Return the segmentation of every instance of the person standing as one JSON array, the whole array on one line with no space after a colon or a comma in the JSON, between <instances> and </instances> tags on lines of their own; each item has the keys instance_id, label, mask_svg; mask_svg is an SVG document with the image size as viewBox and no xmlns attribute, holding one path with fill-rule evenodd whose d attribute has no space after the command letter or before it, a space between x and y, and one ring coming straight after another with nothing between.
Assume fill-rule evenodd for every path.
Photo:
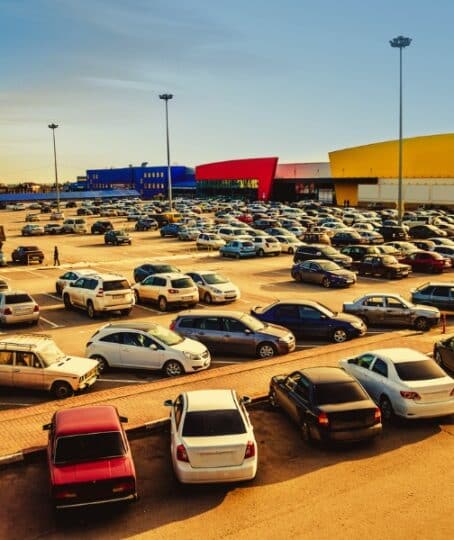
<instances>
[{"instance_id":1,"label":"person standing","mask_svg":"<svg viewBox=\"0 0 454 540\"><path fill-rule=\"evenodd\" d=\"M54 249L54 266L60 266L59 251L57 246L55 246Z\"/></svg>"}]
</instances>

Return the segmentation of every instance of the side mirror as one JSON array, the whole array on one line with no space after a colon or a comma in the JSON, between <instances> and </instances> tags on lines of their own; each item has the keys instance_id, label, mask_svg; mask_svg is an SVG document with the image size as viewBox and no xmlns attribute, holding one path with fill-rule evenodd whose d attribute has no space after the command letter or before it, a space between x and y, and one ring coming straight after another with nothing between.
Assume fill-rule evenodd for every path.
<instances>
[{"instance_id":1,"label":"side mirror","mask_svg":"<svg viewBox=\"0 0 454 540\"><path fill-rule=\"evenodd\" d=\"M120 414L119 418L122 423L128 423L128 418L124 416L121 416Z\"/></svg>"},{"instance_id":2,"label":"side mirror","mask_svg":"<svg viewBox=\"0 0 454 540\"><path fill-rule=\"evenodd\" d=\"M155 351L158 350L158 346L154 343L152 343L149 347L150 349Z\"/></svg>"},{"instance_id":3,"label":"side mirror","mask_svg":"<svg viewBox=\"0 0 454 540\"><path fill-rule=\"evenodd\" d=\"M174 404L173 400L169 399L168 399L163 402L163 405L167 407L172 407Z\"/></svg>"},{"instance_id":4,"label":"side mirror","mask_svg":"<svg viewBox=\"0 0 454 540\"><path fill-rule=\"evenodd\" d=\"M53 423L50 423L43 425L42 428L44 431L48 431L51 430L52 424Z\"/></svg>"},{"instance_id":5,"label":"side mirror","mask_svg":"<svg viewBox=\"0 0 454 540\"><path fill-rule=\"evenodd\" d=\"M248 328L245 328L244 331L244 333L248 335L251 334L252 334L252 330Z\"/></svg>"},{"instance_id":6,"label":"side mirror","mask_svg":"<svg viewBox=\"0 0 454 540\"><path fill-rule=\"evenodd\" d=\"M241 399L242 404L247 405L251 404L252 403L252 399L248 396L243 396Z\"/></svg>"}]
</instances>

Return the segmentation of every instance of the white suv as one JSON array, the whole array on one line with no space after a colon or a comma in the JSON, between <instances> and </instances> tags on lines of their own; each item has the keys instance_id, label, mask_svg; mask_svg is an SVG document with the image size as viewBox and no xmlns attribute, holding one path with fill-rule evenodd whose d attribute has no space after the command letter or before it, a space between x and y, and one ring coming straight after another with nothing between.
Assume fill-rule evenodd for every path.
<instances>
[{"instance_id":1,"label":"white suv","mask_svg":"<svg viewBox=\"0 0 454 540\"><path fill-rule=\"evenodd\" d=\"M139 283L137 283L133 286L136 303L143 301L150 301L156 303L161 311L166 311L169 305L188 306L194 307L199 302L199 290L190 276L180 273L168 273L166 274L156 274L149 276Z\"/></svg>"},{"instance_id":2,"label":"white suv","mask_svg":"<svg viewBox=\"0 0 454 540\"><path fill-rule=\"evenodd\" d=\"M52 339L45 336L32 334L8 335L0 339L0 386L6 386L50 391L56 398L61 399L72 396L74 392L87 389L95 383L98 375L98 362L92 359L69 356L62 352Z\"/></svg>"},{"instance_id":3,"label":"white suv","mask_svg":"<svg viewBox=\"0 0 454 540\"><path fill-rule=\"evenodd\" d=\"M86 356L98 360L100 372L110 367L116 368L158 370L163 370L167 376L175 376L206 369L210 366L210 354L205 345L197 341L183 337L163 326L152 323L115 323L103 326L94 334L87 344L86 349Z\"/></svg>"},{"instance_id":4,"label":"white suv","mask_svg":"<svg viewBox=\"0 0 454 540\"><path fill-rule=\"evenodd\" d=\"M83 218L69 218L64 220L62 227L63 227L64 232L69 233L76 233L85 234L87 233L86 220Z\"/></svg>"},{"instance_id":5,"label":"white suv","mask_svg":"<svg viewBox=\"0 0 454 540\"><path fill-rule=\"evenodd\" d=\"M87 313L90 318L94 318L99 312L114 311L119 311L123 315L128 315L132 309L134 302L134 294L127 279L120 275L112 274L91 274L93 275L82 276L74 282L65 286L62 292L63 301L67 310L75 307L86 309Z\"/></svg>"},{"instance_id":6,"label":"white suv","mask_svg":"<svg viewBox=\"0 0 454 540\"><path fill-rule=\"evenodd\" d=\"M252 239L256 250L256 254L259 256L270 255L280 255L282 250L280 243L275 237L271 236L257 236Z\"/></svg>"}]
</instances>

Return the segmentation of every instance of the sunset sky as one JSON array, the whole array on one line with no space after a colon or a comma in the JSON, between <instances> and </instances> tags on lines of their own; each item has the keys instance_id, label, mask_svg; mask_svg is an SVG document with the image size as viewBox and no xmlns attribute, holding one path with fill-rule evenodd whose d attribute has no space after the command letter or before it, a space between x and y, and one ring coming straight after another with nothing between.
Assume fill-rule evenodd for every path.
<instances>
[{"instance_id":1,"label":"sunset sky","mask_svg":"<svg viewBox=\"0 0 454 540\"><path fill-rule=\"evenodd\" d=\"M357 0L269 0L231 0L227 2L199 0L0 0L0 182L53 181L53 160L50 122L60 124L56 132L60 180L73 180L90 168L117 167L148 161L152 166L166 163L164 104L157 96L164 91L175 94L169 105L172 163L191 166L212 161L246 157L279 156L280 162L325 161L330 150L395 138L398 134L398 50L390 48L389 40L401 34L414 40L404 52L404 135L411 136L454 131L453 1L383 0L377 3Z\"/></svg>"}]
</instances>

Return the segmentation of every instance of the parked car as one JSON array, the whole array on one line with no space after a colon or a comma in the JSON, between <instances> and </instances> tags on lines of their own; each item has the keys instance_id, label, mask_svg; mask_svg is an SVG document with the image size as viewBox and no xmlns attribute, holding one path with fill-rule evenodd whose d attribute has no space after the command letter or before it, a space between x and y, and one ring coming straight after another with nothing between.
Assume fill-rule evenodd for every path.
<instances>
[{"instance_id":1,"label":"parked car","mask_svg":"<svg viewBox=\"0 0 454 540\"><path fill-rule=\"evenodd\" d=\"M40 310L39 306L36 302L27 292L7 289L7 290L0 290L0 323L3 325L7 325L26 322L35 325L38 323L40 316Z\"/></svg>"},{"instance_id":2,"label":"parked car","mask_svg":"<svg viewBox=\"0 0 454 540\"><path fill-rule=\"evenodd\" d=\"M76 392L84 390L90 387L96 382L98 374L96 361L86 358L70 356L62 352L51 338L43 335L35 334L12 334L0 336L0 381L3 386L40 390L51 392L56 399L63 399L71 396Z\"/></svg>"},{"instance_id":3,"label":"parked car","mask_svg":"<svg viewBox=\"0 0 454 540\"><path fill-rule=\"evenodd\" d=\"M124 323L120 322L106 324L95 332L86 345L86 356L99 361L99 371L103 372L109 368L141 369L150 370L161 370L169 377L207 369L210 365L210 355L206 347L200 342L182 337L165 327L151 322L141 323Z\"/></svg>"},{"instance_id":4,"label":"parked car","mask_svg":"<svg viewBox=\"0 0 454 540\"><path fill-rule=\"evenodd\" d=\"M260 358L269 358L279 354L285 354L291 352L295 349L295 339L293 334L287 329L281 326L262 322L248 314L238 311L189 310L180 312L171 324L171 329L182 335L199 340L207 346L211 353L232 353L238 355L248 355Z\"/></svg>"},{"instance_id":5,"label":"parked car","mask_svg":"<svg viewBox=\"0 0 454 540\"><path fill-rule=\"evenodd\" d=\"M51 497L56 509L76 508L123 501L133 501L137 499L136 476L135 468L128 441L122 425L128 419L119 415L117 409L111 405L93 405L59 410L54 413L51 423L44 425L43 429L49 432L47 451Z\"/></svg>"},{"instance_id":6,"label":"parked car","mask_svg":"<svg viewBox=\"0 0 454 540\"><path fill-rule=\"evenodd\" d=\"M91 227L91 233L94 234L104 234L114 228L112 222L110 221L105 220L101 220L93 223Z\"/></svg>"},{"instance_id":7,"label":"parked car","mask_svg":"<svg viewBox=\"0 0 454 540\"><path fill-rule=\"evenodd\" d=\"M168 223L161 227L160 232L161 237L177 237L181 226L181 224L177 223Z\"/></svg>"},{"instance_id":8,"label":"parked car","mask_svg":"<svg viewBox=\"0 0 454 540\"><path fill-rule=\"evenodd\" d=\"M131 245L132 241L130 235L124 230L108 230L104 235L104 242L107 246L108 244L115 245L119 245L126 244Z\"/></svg>"},{"instance_id":9,"label":"parked car","mask_svg":"<svg viewBox=\"0 0 454 540\"><path fill-rule=\"evenodd\" d=\"M87 232L87 224L85 219L81 217L75 218L69 218L64 220L62 227L63 231L67 233L71 233L86 234Z\"/></svg>"},{"instance_id":10,"label":"parked car","mask_svg":"<svg viewBox=\"0 0 454 540\"><path fill-rule=\"evenodd\" d=\"M56 234L60 234L64 233L63 226L57 223L49 223L45 225L44 226L44 233L47 234L52 234L52 235Z\"/></svg>"},{"instance_id":11,"label":"parked car","mask_svg":"<svg viewBox=\"0 0 454 540\"><path fill-rule=\"evenodd\" d=\"M409 233L410 237L414 238L425 239L430 238L435 236L438 237L443 237L448 236L446 232L433 225L426 224L424 225L417 225L409 227Z\"/></svg>"},{"instance_id":12,"label":"parked car","mask_svg":"<svg viewBox=\"0 0 454 540\"><path fill-rule=\"evenodd\" d=\"M355 357L345 359L340 361L340 366L362 384L374 401L379 405L384 419L389 420L395 415L409 419L428 418L448 415L454 413L454 380L443 371L432 358L416 350L405 348L390 348L365 352Z\"/></svg>"},{"instance_id":13,"label":"parked car","mask_svg":"<svg viewBox=\"0 0 454 540\"><path fill-rule=\"evenodd\" d=\"M343 305L343 311L358 316L368 325L413 327L422 331L427 331L432 327L438 325L440 320L440 313L438 308L416 304L409 302L397 294L379 293L369 293L358 298L351 302L345 302Z\"/></svg>"},{"instance_id":14,"label":"parked car","mask_svg":"<svg viewBox=\"0 0 454 540\"><path fill-rule=\"evenodd\" d=\"M315 232L311 231L306 231L299 239L304 243L311 244L320 244L331 245L331 241L330 238L326 232Z\"/></svg>"},{"instance_id":15,"label":"parked car","mask_svg":"<svg viewBox=\"0 0 454 540\"><path fill-rule=\"evenodd\" d=\"M326 288L340 286L340 287L353 285L356 281L356 275L352 272L341 267L337 264L331 261L323 259L313 259L294 264L291 269L291 276L295 281L313 283L322 285Z\"/></svg>"},{"instance_id":16,"label":"parked car","mask_svg":"<svg viewBox=\"0 0 454 540\"><path fill-rule=\"evenodd\" d=\"M192 241L197 239L200 234L200 229L197 228L193 226L194 227L181 226L177 236L179 240L186 241Z\"/></svg>"},{"instance_id":17,"label":"parked car","mask_svg":"<svg viewBox=\"0 0 454 540\"><path fill-rule=\"evenodd\" d=\"M350 268L352 264L352 257L342 253L334 247L321 244L313 244L311 245L303 244L296 249L293 259L293 263L316 259L325 259L336 263L345 268Z\"/></svg>"},{"instance_id":18,"label":"parked car","mask_svg":"<svg viewBox=\"0 0 454 540\"><path fill-rule=\"evenodd\" d=\"M415 245L418 249L428 251L433 251L436 246L435 242L425 239L413 239L411 243Z\"/></svg>"},{"instance_id":19,"label":"parked car","mask_svg":"<svg viewBox=\"0 0 454 540\"><path fill-rule=\"evenodd\" d=\"M256 248L253 242L249 240L232 240L227 243L219 249L220 255L224 257L230 257L238 259L242 258L255 257L256 255Z\"/></svg>"},{"instance_id":20,"label":"parked car","mask_svg":"<svg viewBox=\"0 0 454 540\"><path fill-rule=\"evenodd\" d=\"M22 226L21 232L22 236L39 236L44 235L44 229L42 226L34 224L28 224L23 227Z\"/></svg>"},{"instance_id":21,"label":"parked car","mask_svg":"<svg viewBox=\"0 0 454 540\"><path fill-rule=\"evenodd\" d=\"M136 222L135 226L135 230L138 231L147 231L151 230L152 231L156 230L160 227L159 226L158 222L154 219L148 218L141 218Z\"/></svg>"},{"instance_id":22,"label":"parked car","mask_svg":"<svg viewBox=\"0 0 454 540\"><path fill-rule=\"evenodd\" d=\"M228 302L232 302L240 298L241 294L239 288L228 279L222 275L214 271L206 270L202 270L197 272L187 272L187 275L191 277L198 289L200 299L207 304Z\"/></svg>"},{"instance_id":23,"label":"parked car","mask_svg":"<svg viewBox=\"0 0 454 540\"><path fill-rule=\"evenodd\" d=\"M434 252L438 253L446 259L449 259L451 263L451 267L454 262L454 247L440 245L436 245L433 249Z\"/></svg>"},{"instance_id":24,"label":"parked car","mask_svg":"<svg viewBox=\"0 0 454 540\"><path fill-rule=\"evenodd\" d=\"M406 231L402 226L396 225L384 225L377 230L384 238L385 242L396 241L405 241L409 239L408 235Z\"/></svg>"},{"instance_id":25,"label":"parked car","mask_svg":"<svg viewBox=\"0 0 454 540\"><path fill-rule=\"evenodd\" d=\"M50 219L56 221L60 220L64 220L65 216L63 212L55 211L51 211Z\"/></svg>"},{"instance_id":26,"label":"parked car","mask_svg":"<svg viewBox=\"0 0 454 540\"><path fill-rule=\"evenodd\" d=\"M262 257L265 255L273 255L277 256L281 254L281 246L278 240L273 236L257 236L252 239L253 244L254 244L257 256Z\"/></svg>"},{"instance_id":27,"label":"parked car","mask_svg":"<svg viewBox=\"0 0 454 540\"><path fill-rule=\"evenodd\" d=\"M329 339L338 343L366 334L367 328L362 320L355 316L334 312L322 304L309 300L279 300L264 307L258 306L252 308L251 315L264 322L278 324L287 328L297 337L308 338L320 338Z\"/></svg>"},{"instance_id":28,"label":"parked car","mask_svg":"<svg viewBox=\"0 0 454 540\"><path fill-rule=\"evenodd\" d=\"M155 274L168 273L180 273L180 270L176 267L172 265L165 263L161 263L146 263L134 269L134 281L137 283L143 281L147 277Z\"/></svg>"},{"instance_id":29,"label":"parked car","mask_svg":"<svg viewBox=\"0 0 454 540\"><path fill-rule=\"evenodd\" d=\"M433 353L433 357L437 364L444 369L454 373L454 339L451 335L451 337L446 338L439 341L434 344Z\"/></svg>"},{"instance_id":30,"label":"parked car","mask_svg":"<svg viewBox=\"0 0 454 540\"><path fill-rule=\"evenodd\" d=\"M303 245L299 239L294 236L283 236L279 235L274 237L276 238L280 244L282 254L283 253L287 253L293 255L298 248Z\"/></svg>"},{"instance_id":31,"label":"parked car","mask_svg":"<svg viewBox=\"0 0 454 540\"><path fill-rule=\"evenodd\" d=\"M394 257L390 255L377 254L375 255L367 255L360 261L355 262L353 266L359 275L367 276L365 275L384 277L387 279L393 279L407 277L412 270L410 265L401 263Z\"/></svg>"},{"instance_id":32,"label":"parked car","mask_svg":"<svg viewBox=\"0 0 454 540\"><path fill-rule=\"evenodd\" d=\"M294 371L287 375L278 375L271 378L269 389L269 400L272 406L281 408L297 425L304 440L308 442L315 441L325 442L334 441L357 441L371 439L381 434L382 428L380 411L361 385L351 376L339 368L331 367L312 367Z\"/></svg>"},{"instance_id":33,"label":"parked car","mask_svg":"<svg viewBox=\"0 0 454 540\"><path fill-rule=\"evenodd\" d=\"M89 317L94 318L101 312L119 311L123 315L129 315L134 304L134 294L127 279L120 275L103 273L81 277L74 282L65 286L62 292L63 301L66 309L71 309L75 307L86 310Z\"/></svg>"},{"instance_id":34,"label":"parked car","mask_svg":"<svg viewBox=\"0 0 454 540\"><path fill-rule=\"evenodd\" d=\"M348 231L342 231L342 230L335 233L331 238L331 243L333 247L342 246L358 244L367 243L356 230Z\"/></svg>"},{"instance_id":35,"label":"parked car","mask_svg":"<svg viewBox=\"0 0 454 540\"><path fill-rule=\"evenodd\" d=\"M40 214L36 213L30 213L26 215L25 220L27 222L39 222L40 220Z\"/></svg>"},{"instance_id":36,"label":"parked car","mask_svg":"<svg viewBox=\"0 0 454 540\"><path fill-rule=\"evenodd\" d=\"M442 310L454 311L454 282L427 282L414 289L411 289L411 298L413 302L436 307Z\"/></svg>"},{"instance_id":37,"label":"parked car","mask_svg":"<svg viewBox=\"0 0 454 540\"><path fill-rule=\"evenodd\" d=\"M445 270L451 268L451 264L450 260L437 253L419 250L407 255L402 261L402 262L411 266L413 271L416 271L430 273L441 273Z\"/></svg>"},{"instance_id":38,"label":"parked car","mask_svg":"<svg viewBox=\"0 0 454 540\"><path fill-rule=\"evenodd\" d=\"M427 240L429 240L433 242L437 245L444 245L454 247L454 242L451 238L443 237L432 237Z\"/></svg>"},{"instance_id":39,"label":"parked car","mask_svg":"<svg viewBox=\"0 0 454 540\"><path fill-rule=\"evenodd\" d=\"M211 249L215 250L219 249L227 243L216 233L206 233L202 232L196 239L196 245L198 249Z\"/></svg>"},{"instance_id":40,"label":"parked car","mask_svg":"<svg viewBox=\"0 0 454 540\"><path fill-rule=\"evenodd\" d=\"M55 286L56 294L60 295L65 287L70 284L76 282L79 278L91 275L96 274L96 271L92 269L73 269L67 271L58 278L57 278Z\"/></svg>"},{"instance_id":41,"label":"parked car","mask_svg":"<svg viewBox=\"0 0 454 540\"><path fill-rule=\"evenodd\" d=\"M340 249L340 253L349 257L355 261L360 261L367 255L377 255L381 253L378 246L366 245L354 245L350 246L345 246Z\"/></svg>"},{"instance_id":42,"label":"parked car","mask_svg":"<svg viewBox=\"0 0 454 540\"><path fill-rule=\"evenodd\" d=\"M181 483L200 483L233 482L250 480L255 477L257 469L257 446L251 422L244 406L252 401L248 397L239 398L234 390L196 390L181 394L174 400L167 400L163 403L170 408L170 437L171 441L170 450L174 473Z\"/></svg>"},{"instance_id":43,"label":"parked car","mask_svg":"<svg viewBox=\"0 0 454 540\"><path fill-rule=\"evenodd\" d=\"M94 213L93 209L88 208L84 207L77 208L76 215L82 216L82 215L86 216L93 215Z\"/></svg>"},{"instance_id":44,"label":"parked car","mask_svg":"<svg viewBox=\"0 0 454 540\"><path fill-rule=\"evenodd\" d=\"M180 273L162 273L149 276L141 282L136 283L133 287L136 304L147 301L156 303L161 311L167 311L168 307L183 306L195 306L199 300L199 293L197 287L190 276Z\"/></svg>"},{"instance_id":45,"label":"parked car","mask_svg":"<svg viewBox=\"0 0 454 540\"><path fill-rule=\"evenodd\" d=\"M27 265L34 262L42 263L44 259L44 255L42 251L36 246L18 246L12 253L11 257L13 263L19 263Z\"/></svg>"},{"instance_id":46,"label":"parked car","mask_svg":"<svg viewBox=\"0 0 454 540\"><path fill-rule=\"evenodd\" d=\"M374 245L381 244L385 241L382 235L376 231L362 230L357 231L365 243Z\"/></svg>"}]
</instances>

